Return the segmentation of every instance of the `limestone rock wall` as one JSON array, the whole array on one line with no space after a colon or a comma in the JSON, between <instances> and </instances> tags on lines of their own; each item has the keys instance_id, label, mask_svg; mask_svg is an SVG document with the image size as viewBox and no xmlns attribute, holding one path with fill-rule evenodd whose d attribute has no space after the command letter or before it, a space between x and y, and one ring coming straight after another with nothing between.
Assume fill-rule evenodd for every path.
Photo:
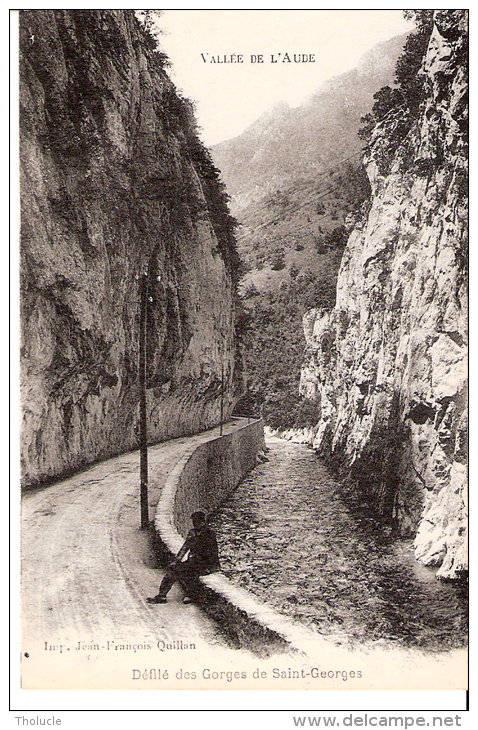
<instances>
[{"instance_id":1,"label":"limestone rock wall","mask_svg":"<svg viewBox=\"0 0 478 730\"><path fill-rule=\"evenodd\" d=\"M150 440L155 441L201 430L220 421L221 369L225 380L224 415L228 418L241 387L241 361L235 342L235 253L227 211L208 158L197 139L190 105L180 98L164 70L163 63L131 11L85 11L47 10L20 12L21 205L22 411L22 471L26 487L64 474L100 458L137 447L138 391L139 279L147 272L149 287L148 331L148 415Z\"/></svg>"},{"instance_id":2,"label":"limestone rock wall","mask_svg":"<svg viewBox=\"0 0 478 730\"><path fill-rule=\"evenodd\" d=\"M389 149L403 119L403 108L390 113L374 130L366 161L373 193L368 217L353 230L346 248L338 279L336 307L331 311L311 310L304 318L307 352L301 380L301 393L320 402L322 415L311 440L316 450L336 460L361 489L368 503L399 526L403 534L414 535L417 559L438 567L438 578L453 578L466 570L466 489L467 263L466 40L466 11L435 11L433 29L421 71L425 76L426 100L409 132L391 154ZM384 172L383 158L391 156Z\"/></svg>"}]
</instances>

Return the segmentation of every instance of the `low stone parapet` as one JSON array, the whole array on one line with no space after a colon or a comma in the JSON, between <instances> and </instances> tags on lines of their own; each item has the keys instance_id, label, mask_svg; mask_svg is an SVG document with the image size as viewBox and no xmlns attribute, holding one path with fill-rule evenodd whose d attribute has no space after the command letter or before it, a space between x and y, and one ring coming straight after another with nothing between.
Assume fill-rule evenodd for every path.
<instances>
[{"instance_id":1,"label":"low stone parapet","mask_svg":"<svg viewBox=\"0 0 478 730\"><path fill-rule=\"evenodd\" d=\"M265 447L262 420L235 419L236 425L221 436L211 435L210 439L194 444L183 456L171 472L163 487L155 515L155 528L159 550L165 558L178 552L190 527L190 514L197 509L211 513L221 505L245 476L256 464ZM203 608L226 629L229 637L239 646L245 646L262 654L268 654L278 650L293 650L305 652L313 634L258 600L248 592L236 586L219 572L201 577L201 603Z\"/></svg>"}]
</instances>

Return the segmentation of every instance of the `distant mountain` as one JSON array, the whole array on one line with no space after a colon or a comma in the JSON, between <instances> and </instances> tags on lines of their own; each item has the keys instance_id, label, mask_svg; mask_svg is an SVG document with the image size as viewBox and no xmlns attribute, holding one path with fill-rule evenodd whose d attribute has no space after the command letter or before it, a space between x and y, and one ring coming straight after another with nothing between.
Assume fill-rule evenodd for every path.
<instances>
[{"instance_id":1,"label":"distant mountain","mask_svg":"<svg viewBox=\"0 0 478 730\"><path fill-rule=\"evenodd\" d=\"M251 202L259 200L269 192L288 186L298 178L318 174L339 159L347 157L360 149L361 143L357 136L361 116L371 109L373 93L393 81L395 65L407 35L401 35L377 45L363 57L356 68L328 81L300 107L291 108L285 103L278 104L253 123L239 136L216 145L211 151L232 199L232 211L236 215Z\"/></svg>"},{"instance_id":2,"label":"distant mountain","mask_svg":"<svg viewBox=\"0 0 478 730\"><path fill-rule=\"evenodd\" d=\"M240 405L240 410L256 412L263 406L266 421L275 428L303 425L316 414L298 399L300 371L305 343L302 327L302 314L311 307L334 307L337 275L350 226L370 195L368 179L362 166L363 142L358 136L362 116L371 111L375 93L383 86L393 83L396 62L407 38L404 34L377 45L363 57L356 68L326 82L302 106L292 109L285 103L277 104L236 138L220 143L212 149L213 158L231 197L231 211L239 221L238 248L246 270L241 289L249 328L249 340L246 356L249 375L249 393Z\"/></svg>"}]
</instances>

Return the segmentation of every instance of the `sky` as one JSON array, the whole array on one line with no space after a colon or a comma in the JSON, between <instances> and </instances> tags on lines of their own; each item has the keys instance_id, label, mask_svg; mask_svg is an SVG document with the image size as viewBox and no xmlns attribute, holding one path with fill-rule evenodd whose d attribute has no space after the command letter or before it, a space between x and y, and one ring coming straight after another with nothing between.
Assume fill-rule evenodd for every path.
<instances>
[{"instance_id":1,"label":"sky","mask_svg":"<svg viewBox=\"0 0 478 730\"><path fill-rule=\"evenodd\" d=\"M167 53L172 63L170 74L179 89L196 104L196 113L205 143L210 146L236 136L275 104L283 100L291 106L298 106L327 80L356 66L361 56L376 44L412 29L412 25L405 20L400 10L163 10L160 22L163 33L160 39L161 48ZM283 63L284 53L314 55L315 62ZM211 63L211 57L242 53L243 63ZM264 63L251 63L250 55L263 54ZM270 63L272 53L278 63Z\"/></svg>"}]
</instances>

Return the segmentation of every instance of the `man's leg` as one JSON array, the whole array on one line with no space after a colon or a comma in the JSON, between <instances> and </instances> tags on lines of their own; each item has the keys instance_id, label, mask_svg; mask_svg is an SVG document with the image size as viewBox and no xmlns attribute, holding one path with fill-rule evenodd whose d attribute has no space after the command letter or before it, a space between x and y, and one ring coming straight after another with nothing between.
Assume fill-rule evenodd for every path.
<instances>
[{"instance_id":1,"label":"man's leg","mask_svg":"<svg viewBox=\"0 0 478 730\"><path fill-rule=\"evenodd\" d=\"M184 598L185 602L189 602L188 599L194 600L198 597L199 589L199 581L200 569L194 561L187 561L178 565L177 579L182 586L186 596Z\"/></svg>"},{"instance_id":2,"label":"man's leg","mask_svg":"<svg viewBox=\"0 0 478 730\"><path fill-rule=\"evenodd\" d=\"M157 603L166 602L166 598L167 594L176 581L177 579L177 566L169 566L160 584L157 596L150 598L146 599L148 603Z\"/></svg>"},{"instance_id":3,"label":"man's leg","mask_svg":"<svg viewBox=\"0 0 478 730\"><path fill-rule=\"evenodd\" d=\"M168 567L159 587L158 595L164 598L177 580L177 572L175 567Z\"/></svg>"}]
</instances>

